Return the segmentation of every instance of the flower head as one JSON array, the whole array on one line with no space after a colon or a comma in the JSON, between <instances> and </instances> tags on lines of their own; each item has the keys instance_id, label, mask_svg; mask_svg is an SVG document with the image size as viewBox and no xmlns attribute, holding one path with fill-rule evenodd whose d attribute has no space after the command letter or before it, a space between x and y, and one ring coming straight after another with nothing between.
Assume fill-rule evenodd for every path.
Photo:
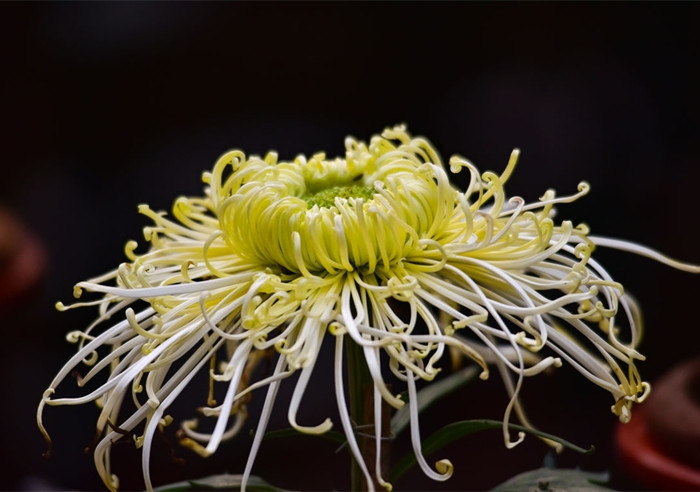
<instances>
[{"instance_id":1,"label":"flower head","mask_svg":"<svg viewBox=\"0 0 700 492\"><path fill-rule=\"evenodd\" d=\"M687 270L698 271L633 243L589 236L587 227L553 219L553 205L577 200L589 190L584 182L572 196L558 197L550 189L535 203L505 196L504 185L515 166L519 152L514 150L503 174L481 173L468 161L455 155L449 162L451 172L468 172L466 191L454 188L436 151L425 139L411 137L401 125L372 138L368 144L347 137L345 157L330 160L322 153L281 163L273 151L262 158L234 150L221 156L211 172L204 173L205 197L176 199L171 218L142 204L139 210L154 222L144 230L150 248L140 255L134 242L126 244L127 262L107 274L75 285L76 298L86 291L103 295L95 301L72 305L99 305L99 317L90 327L67 336L80 347L46 390L38 412L38 422L48 440L41 418L44 406L96 402L100 407L94 456L98 472L110 490L119 486L110 468L110 445L124 434L131 434L142 452L145 483L150 489L149 458L154 433L174 420L166 411L199 371L209 371L210 382L225 385L225 396L220 403L210 398L201 413L214 419L211 431L199 431L195 420L182 423L180 442L206 457L241 428L247 414L246 406L253 389L267 387L266 399L243 477L249 476L281 382L299 372L288 408L289 423L301 432L324 433L334 425L329 418L313 428L298 425L296 415L325 338L335 337L335 383L340 422L351 450L367 477L369 473L361 457L343 390L344 345L360 347L373 382L375 399L398 409L406 403L386 385L389 378L404 382L409 392L413 449L424 472L438 481L450 477L453 467L444 459L434 471L422 457L416 403L416 381L434 379L446 350L462 352L480 366L485 380L492 365L499 369L511 398L504 415L505 444L514 446L506 426L512 412L529 426L517 400L524 378L566 363L612 395L612 411L624 421L629 420L631 405L646 398L649 388L636 371L641 328L638 306L591 255L598 244L640 253ZM60 383L79 366L87 367L78 384L99 380L93 390L81 397L53 397ZM256 364L275 355L273 373L257 377ZM131 414L123 415L124 399L135 402Z\"/></svg>"}]
</instances>

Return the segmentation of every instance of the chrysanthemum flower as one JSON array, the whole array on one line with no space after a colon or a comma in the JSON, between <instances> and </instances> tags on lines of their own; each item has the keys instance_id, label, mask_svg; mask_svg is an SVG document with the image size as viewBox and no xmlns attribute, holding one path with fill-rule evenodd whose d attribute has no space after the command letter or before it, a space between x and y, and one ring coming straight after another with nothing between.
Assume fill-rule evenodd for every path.
<instances>
[{"instance_id":1,"label":"chrysanthemum flower","mask_svg":"<svg viewBox=\"0 0 700 492\"><path fill-rule=\"evenodd\" d=\"M334 425L329 419L314 427L299 426L296 415L325 338L335 337L335 391L340 423L351 451L370 484L370 474L360 454L344 391L344 346L360 348L373 382L377 423L381 421L381 400L398 409L406 403L386 385L388 380L404 382L409 396L412 443L420 468L434 480L445 480L453 471L446 459L431 468L421 454L416 392L416 381L436 378L440 360L451 351L461 352L481 366L484 380L494 364L504 378L511 399L504 416L504 440L513 447L507 424L513 411L528 426L517 399L524 378L566 363L612 395L612 411L627 422L632 404L646 398L649 388L636 369L641 328L638 306L592 256L596 244L632 251L686 270L699 271L633 243L589 236L586 226L553 221L553 205L577 200L589 190L583 182L574 196L558 197L550 189L535 203L505 196L504 185L515 166L519 151L514 151L503 174L481 173L468 161L455 155L449 162L451 172L469 172L464 193L453 187L437 153L425 139L411 137L400 125L372 138L369 145L347 137L345 157L329 160L321 153L281 163L273 151L262 159L236 150L222 155L211 172L204 173L205 197L176 199L171 218L142 204L139 210L154 222L144 230L149 250L137 255L134 241L126 245L127 262L105 275L75 285L76 298L86 291L104 295L98 300L70 306L98 305L100 316L90 327L67 336L80 347L47 388L38 411L38 424L48 439L41 417L44 406L96 402L100 408L94 457L98 472L109 489L117 489L118 481L110 468L110 448L122 435L131 435L141 449L145 486L150 489L150 447L156 431L172 422L168 409L199 370L209 371L211 382L226 385L225 396L219 405L211 398L201 413L215 420L209 433L198 430L195 420L182 423L181 442L204 456L214 453L222 440L232 437L243 424L251 391L266 386L266 398L243 477L250 475L281 381L299 372L288 408L288 423L303 433L324 433ZM96 388L81 397L55 398L57 387L81 365L88 370L78 381L81 386L97 378ZM256 362L275 353L277 359L271 375L256 377ZM123 416L124 399L134 400L133 412ZM389 489L376 462L377 480ZM377 424L376 447L382 446Z\"/></svg>"}]
</instances>

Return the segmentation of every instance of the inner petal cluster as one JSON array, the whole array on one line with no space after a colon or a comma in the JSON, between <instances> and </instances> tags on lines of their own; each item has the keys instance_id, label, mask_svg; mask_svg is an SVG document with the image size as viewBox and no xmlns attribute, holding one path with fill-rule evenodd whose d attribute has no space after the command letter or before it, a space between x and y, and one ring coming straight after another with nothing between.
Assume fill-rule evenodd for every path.
<instances>
[{"instance_id":1,"label":"inner petal cluster","mask_svg":"<svg viewBox=\"0 0 700 492\"><path fill-rule=\"evenodd\" d=\"M278 162L276 154L270 153L264 159L254 156L248 158L240 152L233 152L221 158L209 179L210 191L225 239L232 249L253 261L307 276L360 269L364 273L373 273L378 269L389 271L399 262L426 247L422 240L433 238L454 215L455 193L437 157L427 143L416 139L401 141L386 133L373 139L368 146L351 138L346 139L346 159L326 160L322 152L307 160L303 155L291 162ZM396 138L406 135L397 131Z\"/></svg>"}]
</instances>

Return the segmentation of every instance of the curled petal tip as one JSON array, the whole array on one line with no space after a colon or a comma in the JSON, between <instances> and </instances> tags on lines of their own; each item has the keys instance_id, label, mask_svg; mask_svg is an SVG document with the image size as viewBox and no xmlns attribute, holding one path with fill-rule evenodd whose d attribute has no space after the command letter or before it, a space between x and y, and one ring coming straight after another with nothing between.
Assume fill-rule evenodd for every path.
<instances>
[{"instance_id":1,"label":"curled petal tip","mask_svg":"<svg viewBox=\"0 0 700 492\"><path fill-rule=\"evenodd\" d=\"M436 471L446 479L450 478L453 475L454 467L450 460L446 459L442 459L435 463L435 467Z\"/></svg>"}]
</instances>

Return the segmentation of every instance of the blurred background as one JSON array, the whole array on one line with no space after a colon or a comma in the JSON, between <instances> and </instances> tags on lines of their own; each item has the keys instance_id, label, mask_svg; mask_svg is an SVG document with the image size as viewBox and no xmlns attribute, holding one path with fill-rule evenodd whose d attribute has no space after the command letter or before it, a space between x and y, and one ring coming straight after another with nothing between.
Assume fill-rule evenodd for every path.
<instances>
[{"instance_id":1,"label":"blurred background","mask_svg":"<svg viewBox=\"0 0 700 492\"><path fill-rule=\"evenodd\" d=\"M96 314L91 309L57 313L54 302L71 300L73 283L110 270L123 260L126 240L139 239L146 220L135 211L141 202L166 211L178 195L202 193L201 175L226 149L239 148L250 154L275 149L283 159L324 149L330 156L342 154L346 134L365 140L396 122L431 140L445 159L458 152L484 170L502 171L514 146L523 154L507 191L534 200L550 187L569 195L581 180L590 182L593 191L579 202L559 208L559 217L588 222L593 233L635 240L687 261L700 262L697 182L700 177L700 3L451 2L447 3L181 2L4 2L0 4L0 116L3 120L0 205L30 245L35 268L29 279L3 299L0 353L3 462L0 483L2 490L102 490L90 457L82 452L92 437L97 410L93 406L49 408L45 419L54 440L53 457L43 460L45 444L35 425L35 408L50 380L75 349L64 340L68 331L85 327ZM652 381L674 364L699 354L698 320L694 317L700 278L629 255L601 250L598 258L643 304L647 329L641 374ZM594 443L598 451L589 457L564 453L559 464L597 471L610 470L621 489L629 483L615 471L610 396L565 367L550 377L527 380L524 397L534 423L584 447ZM453 444L435 458L449 457L457 468L451 481L438 485L417 473L407 476L398 489L481 490L542 464L547 448L534 438L508 452L497 431ZM347 453L319 438L266 442L254 472L281 488L326 490L347 488ZM242 470L251 439L245 433L206 461L177 448L185 464L172 464L168 446L157 447L152 468L155 484ZM453 420L484 417L500 419L507 398L495 374L490 382L478 382L424 414L424 435ZM142 489L139 452L124 444L115 448L115 468L126 491ZM334 411L334 403L320 400L305 402L313 424Z\"/></svg>"}]
</instances>

